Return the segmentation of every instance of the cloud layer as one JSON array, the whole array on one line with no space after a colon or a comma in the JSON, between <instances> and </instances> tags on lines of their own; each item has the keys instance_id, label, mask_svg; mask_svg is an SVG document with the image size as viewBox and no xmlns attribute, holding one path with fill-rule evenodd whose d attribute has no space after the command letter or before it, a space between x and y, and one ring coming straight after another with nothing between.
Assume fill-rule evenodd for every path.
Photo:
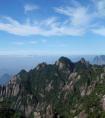
<instances>
[{"instance_id":1,"label":"cloud layer","mask_svg":"<svg viewBox=\"0 0 105 118\"><path fill-rule=\"evenodd\" d=\"M101 21L103 21L105 14L105 0L99 0L101 1L95 0L93 0L91 1L94 6L93 10L90 9L92 9L90 5L87 7L77 2L74 2L75 4L71 6L70 5L66 6L61 6L54 8L53 7L53 12L58 13L56 14L61 15L66 18L62 21L61 20L62 18L56 16L52 17L49 16L49 18L43 19L40 21L26 22L26 21L23 23L13 18L5 16L0 18L0 30L3 31L16 35L23 36L37 35L46 36L62 36L66 35L71 36L81 36L90 31L90 32L104 36L105 36L105 28L102 23ZM40 8L36 5L30 4L26 4L24 7L25 13L35 11L33 10L37 10ZM96 20L97 19L99 20Z\"/></svg>"}]
</instances>

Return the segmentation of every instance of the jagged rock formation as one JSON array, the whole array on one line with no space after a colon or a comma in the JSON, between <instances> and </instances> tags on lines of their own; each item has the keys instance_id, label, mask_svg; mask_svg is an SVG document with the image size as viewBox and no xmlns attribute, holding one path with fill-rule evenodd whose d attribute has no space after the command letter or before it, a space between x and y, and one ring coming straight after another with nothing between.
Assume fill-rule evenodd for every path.
<instances>
[{"instance_id":1,"label":"jagged rock formation","mask_svg":"<svg viewBox=\"0 0 105 118\"><path fill-rule=\"evenodd\" d=\"M23 70L12 78L6 86L0 86L0 102L1 108L5 108L11 109L26 117L27 118L104 118L105 116L105 71L104 66L92 65L84 59L83 58L79 61L75 63L71 62L68 58L64 57L61 57L57 62L56 60L55 64L50 64L42 63L40 64L35 68L27 72Z\"/></svg>"}]
</instances>

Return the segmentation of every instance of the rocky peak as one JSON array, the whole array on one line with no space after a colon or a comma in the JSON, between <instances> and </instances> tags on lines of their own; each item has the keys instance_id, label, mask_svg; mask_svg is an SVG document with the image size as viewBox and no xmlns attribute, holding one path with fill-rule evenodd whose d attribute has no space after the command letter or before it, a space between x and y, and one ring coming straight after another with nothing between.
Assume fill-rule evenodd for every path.
<instances>
[{"instance_id":1,"label":"rocky peak","mask_svg":"<svg viewBox=\"0 0 105 118\"><path fill-rule=\"evenodd\" d=\"M59 60L59 62L62 62L68 64L68 63L72 63L71 60L66 57L60 57Z\"/></svg>"},{"instance_id":2,"label":"rocky peak","mask_svg":"<svg viewBox=\"0 0 105 118\"><path fill-rule=\"evenodd\" d=\"M60 70L67 68L71 70L73 70L73 65L74 65L71 60L65 57L63 57L59 58L59 60L55 63L56 65L56 67L57 65Z\"/></svg>"},{"instance_id":3,"label":"rocky peak","mask_svg":"<svg viewBox=\"0 0 105 118\"><path fill-rule=\"evenodd\" d=\"M27 71L23 69L24 70L22 70L16 75L23 75L27 73Z\"/></svg>"},{"instance_id":4,"label":"rocky peak","mask_svg":"<svg viewBox=\"0 0 105 118\"><path fill-rule=\"evenodd\" d=\"M81 58L79 62L78 63L78 64L83 65L87 67L90 65L88 61L87 61L83 58Z\"/></svg>"},{"instance_id":5,"label":"rocky peak","mask_svg":"<svg viewBox=\"0 0 105 118\"><path fill-rule=\"evenodd\" d=\"M87 63L85 59L83 58L81 58L80 63L85 64Z\"/></svg>"},{"instance_id":6,"label":"rocky peak","mask_svg":"<svg viewBox=\"0 0 105 118\"><path fill-rule=\"evenodd\" d=\"M36 70L38 70L46 67L47 65L47 64L43 62L44 63L39 64L36 68Z\"/></svg>"}]
</instances>

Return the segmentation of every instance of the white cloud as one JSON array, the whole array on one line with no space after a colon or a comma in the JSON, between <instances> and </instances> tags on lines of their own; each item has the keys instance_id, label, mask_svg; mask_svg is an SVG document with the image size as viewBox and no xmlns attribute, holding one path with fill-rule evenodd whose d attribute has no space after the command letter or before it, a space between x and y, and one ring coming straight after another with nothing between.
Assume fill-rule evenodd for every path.
<instances>
[{"instance_id":1,"label":"white cloud","mask_svg":"<svg viewBox=\"0 0 105 118\"><path fill-rule=\"evenodd\" d=\"M86 33L91 30L91 27L95 24L96 12L94 11L90 12L90 6L87 7L82 5L77 2L75 2L77 3L72 6L60 7L54 8L55 12L64 16L65 16L65 20L66 18L64 26L60 29L62 33L62 35L66 34L67 35L78 36L84 35Z\"/></svg>"},{"instance_id":2,"label":"white cloud","mask_svg":"<svg viewBox=\"0 0 105 118\"><path fill-rule=\"evenodd\" d=\"M93 25L92 29L91 30L93 33L98 35L105 36L105 29L104 22L103 22L105 19L105 0L92 0L95 7L96 17L96 26Z\"/></svg>"},{"instance_id":3,"label":"white cloud","mask_svg":"<svg viewBox=\"0 0 105 118\"><path fill-rule=\"evenodd\" d=\"M99 35L104 36L105 36L105 27L97 27L99 28L92 29L92 32Z\"/></svg>"},{"instance_id":4,"label":"white cloud","mask_svg":"<svg viewBox=\"0 0 105 118\"><path fill-rule=\"evenodd\" d=\"M76 28L69 26L71 25L65 24L67 25L58 22L58 21L53 18L44 20L37 22L35 23L37 24L27 23L29 24L25 23L20 23L19 21L15 20L10 17L3 17L0 21L0 30L3 31L16 35L23 36L37 35L46 36L59 36L66 35L75 36L79 36L83 34L84 33L84 29L82 28ZM7 22L4 22L5 21Z\"/></svg>"},{"instance_id":5,"label":"white cloud","mask_svg":"<svg viewBox=\"0 0 105 118\"><path fill-rule=\"evenodd\" d=\"M99 35L105 36L105 27L103 27L103 19L105 19L105 0L92 0L93 2L92 6L88 6L88 7L80 5L82 4L77 4L73 6L61 7L55 8L55 11L60 14L63 15L65 15L67 18L66 23L66 27L67 25L69 26L63 29L65 30L62 30L62 36L64 32L66 35L70 34L70 33L76 36L77 35L78 37L80 33L80 36L88 32L88 31ZM92 7L94 8L91 8Z\"/></svg>"},{"instance_id":6,"label":"white cloud","mask_svg":"<svg viewBox=\"0 0 105 118\"><path fill-rule=\"evenodd\" d=\"M65 26L67 27L63 27L59 29L60 35L64 35L77 36L81 36L85 33L85 29L83 28L75 28L71 27L67 26L69 27Z\"/></svg>"},{"instance_id":7,"label":"white cloud","mask_svg":"<svg viewBox=\"0 0 105 118\"><path fill-rule=\"evenodd\" d=\"M26 4L24 7L24 9L25 13L34 11L39 9L39 6L38 6L34 4Z\"/></svg>"},{"instance_id":8,"label":"white cloud","mask_svg":"<svg viewBox=\"0 0 105 118\"><path fill-rule=\"evenodd\" d=\"M29 36L33 35L46 36L66 36L64 35L73 36L81 36L90 31L104 36L105 32L105 28L101 26L104 24L99 25L101 20L100 19L105 17L102 16L105 16L105 0L90 0L93 1L93 4L89 6L87 7L81 4L74 0L73 0L73 4L72 6L68 5L68 6L54 8L54 11L59 14L64 16L62 21L62 17L58 17L59 15L55 17L50 17L46 19L43 19L39 21L34 21L31 19L26 19L24 23L21 22L10 17L1 17L0 20L0 30L3 31L16 35L21 36ZM25 13L33 11L38 9L40 8L36 5L32 4L26 4L24 7ZM36 44L35 40L29 43L32 44ZM93 9L91 9L91 6L93 5ZM95 24L98 24L98 26L95 26ZM45 42L47 41L42 41ZM100 17L101 16L103 17ZM103 20L102 21L103 23Z\"/></svg>"},{"instance_id":9,"label":"white cloud","mask_svg":"<svg viewBox=\"0 0 105 118\"><path fill-rule=\"evenodd\" d=\"M79 5L75 7L68 6L70 7L63 7L55 8L55 11L60 14L62 14L66 16L68 16L68 21L71 25L76 26L80 26L78 27L85 26L86 26L90 24L92 20L93 14L89 13L89 9L86 7Z\"/></svg>"},{"instance_id":10,"label":"white cloud","mask_svg":"<svg viewBox=\"0 0 105 118\"><path fill-rule=\"evenodd\" d=\"M73 36L81 36L87 32L87 30L90 26L92 22L94 15L93 13L90 13L88 8L81 5L77 2L75 0L74 5L74 6L61 7L55 8L55 10L58 14L62 14L64 18L65 15L66 17L66 19L62 21L60 18L59 20L57 16L55 17L48 18L44 20L36 21L33 22L32 20L29 19L24 22L26 23L22 23L10 17L5 17L0 20L0 30L5 31L12 34L22 36L38 35L45 36L66 36L64 35ZM26 13L27 12L35 10L39 8L38 6L34 5L27 4L24 8ZM3 21L7 20L6 21L6 22ZM30 22L31 20L32 22Z\"/></svg>"},{"instance_id":11,"label":"white cloud","mask_svg":"<svg viewBox=\"0 0 105 118\"><path fill-rule=\"evenodd\" d=\"M2 17L4 18L0 20L0 30L5 31L12 34L17 35L23 36L34 35L38 33L40 29L31 25L27 24L23 24L15 20L10 17ZM3 22L4 19L6 22Z\"/></svg>"}]
</instances>

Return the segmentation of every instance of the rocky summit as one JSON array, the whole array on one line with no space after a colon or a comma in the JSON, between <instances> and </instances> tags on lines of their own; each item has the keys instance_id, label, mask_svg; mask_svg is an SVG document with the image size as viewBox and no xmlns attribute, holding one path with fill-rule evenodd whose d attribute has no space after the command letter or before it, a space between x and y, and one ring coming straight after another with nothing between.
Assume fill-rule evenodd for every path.
<instances>
[{"instance_id":1,"label":"rocky summit","mask_svg":"<svg viewBox=\"0 0 105 118\"><path fill-rule=\"evenodd\" d=\"M72 61L65 57L61 57L58 61L55 62L55 64L49 64L43 63L39 64L36 68L33 69L28 72L24 70L21 71L10 80L7 85L3 86L1 84L0 89L0 118L105 118L105 66L97 65L92 65L84 59L83 58L79 61L74 63Z\"/></svg>"}]
</instances>

